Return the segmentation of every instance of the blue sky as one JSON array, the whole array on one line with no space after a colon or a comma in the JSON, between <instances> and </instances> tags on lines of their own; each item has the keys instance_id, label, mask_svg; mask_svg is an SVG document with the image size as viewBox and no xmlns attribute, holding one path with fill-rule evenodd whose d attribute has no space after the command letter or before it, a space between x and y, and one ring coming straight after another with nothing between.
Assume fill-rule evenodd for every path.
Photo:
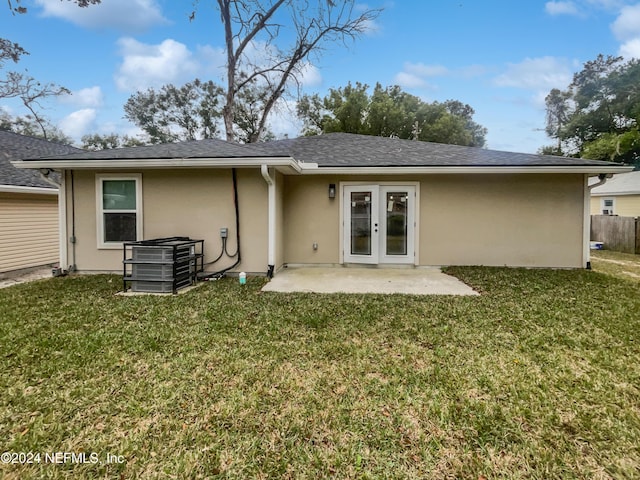
<instances>
[{"instance_id":1,"label":"blue sky","mask_svg":"<svg viewBox=\"0 0 640 480\"><path fill-rule=\"evenodd\" d=\"M330 89L358 81L373 86L378 82L385 86L397 84L426 101L460 100L474 107L476 121L488 129L487 148L530 153L551 142L544 134L544 98L551 88L566 88L575 72L600 53L640 59L640 1L611 0L523 1L503 0L371 0L356 7L384 9L365 35L349 44L327 45L321 56L315 59L304 77L304 92L324 94ZM18 43L30 53L16 65L6 63L5 70L26 71L40 82L53 82L66 87L74 94L46 102L44 114L76 141L85 133L116 133L134 135L139 131L123 118L123 104L136 90L171 83L178 85L197 78L222 82L221 69L224 65L223 34L213 0L201 0L196 20L189 22L192 0L103 0L103 4L82 9L70 2L57 0L22 0L29 13L13 16L7 6L0 8L1 36ZM271 129L278 135L297 136L300 127L291 114L292 101L287 103L272 120ZM25 113L15 101L0 100L0 107L15 115Z\"/></svg>"}]
</instances>

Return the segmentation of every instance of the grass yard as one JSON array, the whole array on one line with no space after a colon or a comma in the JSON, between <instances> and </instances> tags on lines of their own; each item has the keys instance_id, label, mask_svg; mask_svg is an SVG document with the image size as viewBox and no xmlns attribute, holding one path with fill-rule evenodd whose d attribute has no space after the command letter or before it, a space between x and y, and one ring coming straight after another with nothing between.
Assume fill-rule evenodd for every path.
<instances>
[{"instance_id":1,"label":"grass yard","mask_svg":"<svg viewBox=\"0 0 640 480\"><path fill-rule=\"evenodd\" d=\"M596 271L626 279L640 282L640 255L636 255L605 250L596 251L591 251L592 268Z\"/></svg>"},{"instance_id":2,"label":"grass yard","mask_svg":"<svg viewBox=\"0 0 640 480\"><path fill-rule=\"evenodd\" d=\"M448 271L483 293L478 297L284 294L260 293L263 279L251 279L244 288L231 279L210 283L178 297L114 297L121 284L117 276L58 278L0 289L0 452L12 452L19 463L18 452L40 453L40 464L0 463L0 477L7 479L128 478L144 479L221 478L327 478L612 479L640 478L640 281L594 271L558 271L488 268L452 268ZM52 452L69 452L77 457L48 456Z\"/></svg>"}]
</instances>

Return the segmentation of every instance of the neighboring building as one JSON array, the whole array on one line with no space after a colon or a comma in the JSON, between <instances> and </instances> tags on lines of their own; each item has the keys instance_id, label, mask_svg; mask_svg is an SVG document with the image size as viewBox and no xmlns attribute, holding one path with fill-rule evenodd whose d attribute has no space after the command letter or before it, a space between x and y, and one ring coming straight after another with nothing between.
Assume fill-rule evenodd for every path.
<instances>
[{"instance_id":1,"label":"neighboring building","mask_svg":"<svg viewBox=\"0 0 640 480\"><path fill-rule=\"evenodd\" d=\"M79 149L5 131L0 131L0 273L57 263L60 257L59 240L58 189L43 179L37 171L16 169L10 162L27 157L72 153L83 151Z\"/></svg>"},{"instance_id":2,"label":"neighboring building","mask_svg":"<svg viewBox=\"0 0 640 480\"><path fill-rule=\"evenodd\" d=\"M614 215L632 217L636 217L640 216L640 171L635 171L631 172L616 174L602 185L595 187L591 190L591 215Z\"/></svg>"},{"instance_id":3,"label":"neighboring building","mask_svg":"<svg viewBox=\"0 0 640 480\"><path fill-rule=\"evenodd\" d=\"M221 254L221 260L206 267L210 271L233 265L239 239L242 259L232 272L269 273L288 265L478 265L583 268L589 263L589 176L630 171L631 167L603 161L493 151L484 149L378 137L336 133L256 144L240 145L213 139L180 143L58 155L42 158L35 155L14 164L20 168L50 168L61 172L62 236L61 265L72 265L80 271L122 271L122 241L181 236L205 240L205 262L212 262Z\"/></svg>"}]
</instances>

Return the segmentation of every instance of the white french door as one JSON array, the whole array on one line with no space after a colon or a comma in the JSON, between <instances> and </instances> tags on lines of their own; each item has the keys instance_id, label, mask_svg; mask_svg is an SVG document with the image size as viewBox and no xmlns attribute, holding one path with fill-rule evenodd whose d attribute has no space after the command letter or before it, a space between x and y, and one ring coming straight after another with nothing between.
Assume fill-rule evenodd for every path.
<instances>
[{"instance_id":1,"label":"white french door","mask_svg":"<svg viewBox=\"0 0 640 480\"><path fill-rule=\"evenodd\" d=\"M415 263L415 219L416 187L412 185L374 185L348 185L343 188L344 250L343 262L372 264L387 263Z\"/></svg>"}]
</instances>

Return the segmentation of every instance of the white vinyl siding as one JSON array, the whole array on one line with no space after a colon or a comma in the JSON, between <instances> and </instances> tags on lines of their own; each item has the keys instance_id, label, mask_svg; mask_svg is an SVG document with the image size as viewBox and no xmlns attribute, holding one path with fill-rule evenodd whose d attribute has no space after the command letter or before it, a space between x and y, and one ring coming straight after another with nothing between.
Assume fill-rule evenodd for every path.
<instances>
[{"instance_id":1,"label":"white vinyl siding","mask_svg":"<svg viewBox=\"0 0 640 480\"><path fill-rule=\"evenodd\" d=\"M4 272L57 263L59 251L58 246L58 233L59 229L57 199L56 195L37 198L26 196L22 198L18 195L13 195L9 198L0 195L0 272Z\"/></svg>"}]
</instances>

